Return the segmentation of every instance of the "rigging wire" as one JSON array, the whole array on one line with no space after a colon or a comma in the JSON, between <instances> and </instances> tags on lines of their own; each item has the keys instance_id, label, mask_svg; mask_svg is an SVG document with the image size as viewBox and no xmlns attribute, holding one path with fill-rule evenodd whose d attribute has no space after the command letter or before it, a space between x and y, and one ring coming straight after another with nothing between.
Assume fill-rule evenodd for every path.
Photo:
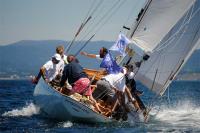
<instances>
[{"instance_id":1,"label":"rigging wire","mask_svg":"<svg viewBox=\"0 0 200 133\"><path fill-rule=\"evenodd\" d=\"M78 52L74 55L77 56L80 52L91 40L95 35L96 34L92 35L89 39L90 40L87 40L84 44L79 50L80 51L76 51Z\"/></svg>"},{"instance_id":2,"label":"rigging wire","mask_svg":"<svg viewBox=\"0 0 200 133\"><path fill-rule=\"evenodd\" d=\"M103 4L104 0L99 1L101 2L101 4L97 4L99 5L95 8L96 10L96 14L101 14L102 11L105 6L103 6ZM93 17L93 22L95 22L95 21L98 16L96 15L97 16L93 15L92 14ZM91 25L94 25L95 27L95 23L91 23L93 24L89 25L91 28ZM88 30L88 28L85 29ZM93 14L95 13L91 13ZM86 32L86 31L85 30L85 32Z\"/></svg>"},{"instance_id":3,"label":"rigging wire","mask_svg":"<svg viewBox=\"0 0 200 133\"><path fill-rule=\"evenodd\" d=\"M95 12L100 8L98 7L102 7L101 6L104 1L105 0L100 0L98 4L97 3L95 7L95 0L94 0L90 8L90 9L87 14L83 22L84 22L88 19L86 18L92 17ZM92 8L92 7L94 7L93 11ZM93 19L94 21L94 16ZM91 12L90 13L90 11L91 11Z\"/></svg>"},{"instance_id":4,"label":"rigging wire","mask_svg":"<svg viewBox=\"0 0 200 133\"><path fill-rule=\"evenodd\" d=\"M93 1L87 13L85 18L84 19L83 21L84 23L89 16L89 15L92 16L90 14L92 13L90 13L92 9L92 6L93 8L96 1L94 0Z\"/></svg>"},{"instance_id":5,"label":"rigging wire","mask_svg":"<svg viewBox=\"0 0 200 133\"><path fill-rule=\"evenodd\" d=\"M102 6L102 4L104 0L100 0L100 3L96 5L96 6L92 12L90 16L88 15L87 16L84 21L87 21L86 19L87 19L87 17L93 17L93 19L92 19L94 21L96 19L96 17L92 16L94 14L94 12L98 10L99 7L101 7L102 10L102 7L101 6ZM87 26L90 26L90 25L83 25L86 26L86 28L85 28L87 32ZM80 42L85 44L84 42L81 42L81 41L83 41L83 39L82 40L80 40ZM81 31L83 28L81 28ZM87 41L87 43L90 43ZM92 5L94 5L93 3ZM87 14L89 14L88 12ZM90 40L90 39L87 39ZM93 1L93 2L95 2ZM84 32L86 32L84 31ZM84 34L84 33L83 33ZM94 34L95 35L95 34ZM93 36L93 35L92 35ZM93 37L92 38L93 38ZM69 51L69 50L68 50Z\"/></svg>"},{"instance_id":6,"label":"rigging wire","mask_svg":"<svg viewBox=\"0 0 200 133\"><path fill-rule=\"evenodd\" d=\"M159 100L159 104L163 103L164 101L162 100L167 100L169 106L171 102L170 99L169 88L171 87L168 87L168 92L167 96L163 96L159 95L154 96L151 100L151 102L149 102L147 106L147 107L149 113L151 109L152 110L155 106L155 103L157 106L156 102L158 103ZM156 114L152 116L156 116L159 112L161 109L161 105L158 106L160 108L156 110L158 111L155 113ZM165 99L166 98L168 99Z\"/></svg>"},{"instance_id":7,"label":"rigging wire","mask_svg":"<svg viewBox=\"0 0 200 133\"><path fill-rule=\"evenodd\" d=\"M96 34L100 31L100 30L106 23L106 21L107 23L110 18L111 20L111 18L114 14L116 11L116 10L120 8L121 5L122 7L123 3L122 2L126 3L123 1L120 2L122 3L119 2L120 0L116 2L115 2L111 8L103 15L97 23L97 24L92 27L91 30L90 29L82 39L80 42L84 40L84 38L86 38L93 30L95 35ZM102 24L103 19L104 21ZM96 29L94 28L97 27ZM98 26L99 24L99 28Z\"/></svg>"},{"instance_id":8,"label":"rigging wire","mask_svg":"<svg viewBox=\"0 0 200 133\"><path fill-rule=\"evenodd\" d=\"M78 30L73 39L67 48L66 51L67 53L69 51L72 45L79 34L83 28L89 21L91 19L91 15L84 23L82 23Z\"/></svg>"},{"instance_id":9,"label":"rigging wire","mask_svg":"<svg viewBox=\"0 0 200 133\"><path fill-rule=\"evenodd\" d=\"M93 25L93 27L90 28L90 30L86 33L86 35L82 38L82 40L85 39L88 36L88 34L90 34L95 29L95 27L98 27L98 26L101 27L105 23L101 24L103 20L109 15L109 13L111 13L112 10L117 7L116 6L118 5L120 0L117 1L113 4L113 6L105 12L101 18L99 20L97 23ZM101 24L101 25L100 24ZM100 25L100 26L99 25ZM95 32L94 33L95 33Z\"/></svg>"},{"instance_id":10,"label":"rigging wire","mask_svg":"<svg viewBox=\"0 0 200 133\"><path fill-rule=\"evenodd\" d=\"M97 25L101 25L98 27L95 25L97 27L94 33L97 34L103 26L107 23L110 18L111 20L111 18L114 14L116 11L117 10L126 2L122 1L121 0L121 4L120 2L118 6L117 7L118 2L114 3L114 4L104 15L97 24ZM94 29L93 27L83 38L87 37L89 33L90 34ZM104 20L104 21L102 24L101 21L102 21ZM83 40L84 39L80 40L83 41ZM103 19L106 18L105 20Z\"/></svg>"},{"instance_id":11,"label":"rigging wire","mask_svg":"<svg viewBox=\"0 0 200 133\"><path fill-rule=\"evenodd\" d=\"M85 26L89 21L92 17L92 16L98 8L100 5L100 3L101 5L103 1L100 0L98 4L97 4L93 10L94 11L91 11L93 6L94 6L95 3L93 2L84 20L81 24L75 35L73 39L68 46L65 51L65 52L69 52L70 49L72 45L76 39L77 37L83 29Z\"/></svg>"},{"instance_id":12,"label":"rigging wire","mask_svg":"<svg viewBox=\"0 0 200 133\"><path fill-rule=\"evenodd\" d=\"M123 1L121 1L121 3L116 7L118 8L114 9L104 22L103 22L101 26L98 27L100 28L97 28L95 32L97 32L95 33L99 32L102 27L107 23L110 18L113 18L111 17L115 14L113 13L117 13L116 12L125 2L124 1L127 1L125 0Z\"/></svg>"}]
</instances>

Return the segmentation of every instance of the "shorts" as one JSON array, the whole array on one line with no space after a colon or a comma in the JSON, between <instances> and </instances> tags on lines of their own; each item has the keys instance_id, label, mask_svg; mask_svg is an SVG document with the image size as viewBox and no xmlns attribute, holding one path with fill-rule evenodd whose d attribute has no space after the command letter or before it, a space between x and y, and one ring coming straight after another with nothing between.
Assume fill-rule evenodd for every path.
<instances>
[{"instance_id":1,"label":"shorts","mask_svg":"<svg viewBox=\"0 0 200 133\"><path fill-rule=\"evenodd\" d=\"M101 97L107 96L105 97L111 97L112 98L115 94L115 92L111 87L108 81L104 80L100 79L102 80L97 81L97 88L96 88L93 96L96 98L100 98L101 100Z\"/></svg>"},{"instance_id":2,"label":"shorts","mask_svg":"<svg viewBox=\"0 0 200 133\"><path fill-rule=\"evenodd\" d=\"M92 91L90 85L89 87L90 81L88 78L81 78L75 82L73 86L71 91L75 93L77 93L88 96L92 95ZM87 88L87 92L86 90Z\"/></svg>"}]
</instances>

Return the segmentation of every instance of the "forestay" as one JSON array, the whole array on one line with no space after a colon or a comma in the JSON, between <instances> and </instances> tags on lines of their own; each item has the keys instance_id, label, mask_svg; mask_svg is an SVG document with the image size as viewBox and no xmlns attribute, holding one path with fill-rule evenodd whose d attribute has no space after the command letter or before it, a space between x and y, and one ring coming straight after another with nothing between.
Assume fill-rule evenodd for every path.
<instances>
[{"instance_id":1,"label":"forestay","mask_svg":"<svg viewBox=\"0 0 200 133\"><path fill-rule=\"evenodd\" d=\"M136 80L140 81L146 86L150 89L158 94L162 95L165 91L168 86L169 85L193 52L195 48L200 42L200 0L192 1L194 0L153 0L149 7L147 13L145 14L141 23L136 31L133 36L133 39L137 41L140 45L145 46L152 51L152 53L147 61L143 62L136 76ZM160 44L157 46L155 45Z\"/></svg>"}]
</instances>

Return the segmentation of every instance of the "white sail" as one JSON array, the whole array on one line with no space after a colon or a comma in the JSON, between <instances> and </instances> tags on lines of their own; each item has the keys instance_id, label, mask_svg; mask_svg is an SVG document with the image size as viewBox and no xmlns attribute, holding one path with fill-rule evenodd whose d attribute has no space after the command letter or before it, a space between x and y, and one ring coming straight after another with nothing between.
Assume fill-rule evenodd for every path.
<instances>
[{"instance_id":1,"label":"white sail","mask_svg":"<svg viewBox=\"0 0 200 133\"><path fill-rule=\"evenodd\" d=\"M138 44L142 49L146 49L144 50L150 52L159 44L161 40L171 29L191 6L193 4L194 0L149 0L149 1L148 5L147 3L148 9L144 11L144 15L140 15L142 16L140 17L142 21L138 20L139 24L133 27L128 34L128 37L130 37L134 43Z\"/></svg>"},{"instance_id":2,"label":"white sail","mask_svg":"<svg viewBox=\"0 0 200 133\"><path fill-rule=\"evenodd\" d=\"M160 44L155 49L155 45L152 45L154 49L153 49L153 53L151 54L149 59L147 61L143 62L136 76L136 79L140 81L146 86L150 89L158 94L162 95L165 91L168 86L177 74L188 59L200 41L200 0L196 0L192 6L168 33L168 34L164 35L160 35L159 37L161 41L160 43L159 42L157 39L150 41L151 39L150 37L148 41L149 44L156 43ZM160 28L154 27L152 28L154 28L162 30L161 25L164 29L166 27L161 20L161 23L157 21L157 26ZM160 32L152 29L152 33L150 34L155 34L156 35L160 34ZM175 14L180 11L179 10L179 6L178 4L176 9L179 11L174 11L174 15ZM140 35L147 36L145 31L143 34ZM182 3L187 2L184 0L180 0ZM159 2L163 1L165 2L167 0L158 0ZM169 29L168 25L167 26ZM135 34L138 35L140 34ZM152 36L154 39L153 35Z\"/></svg>"}]
</instances>

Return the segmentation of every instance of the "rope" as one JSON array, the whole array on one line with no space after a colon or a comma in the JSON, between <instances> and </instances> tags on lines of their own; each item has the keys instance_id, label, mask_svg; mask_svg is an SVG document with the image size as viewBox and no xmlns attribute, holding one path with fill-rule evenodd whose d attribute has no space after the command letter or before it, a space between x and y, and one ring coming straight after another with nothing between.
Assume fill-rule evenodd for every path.
<instances>
[{"instance_id":1,"label":"rope","mask_svg":"<svg viewBox=\"0 0 200 133\"><path fill-rule=\"evenodd\" d=\"M94 10L91 12L91 16L92 15L97 11L100 6L104 1L105 0L100 0L98 4L97 4L95 8L94 6Z\"/></svg>"},{"instance_id":2,"label":"rope","mask_svg":"<svg viewBox=\"0 0 200 133\"><path fill-rule=\"evenodd\" d=\"M168 96L167 94L168 103L171 103L170 100L169 87L168 88Z\"/></svg>"}]
</instances>

